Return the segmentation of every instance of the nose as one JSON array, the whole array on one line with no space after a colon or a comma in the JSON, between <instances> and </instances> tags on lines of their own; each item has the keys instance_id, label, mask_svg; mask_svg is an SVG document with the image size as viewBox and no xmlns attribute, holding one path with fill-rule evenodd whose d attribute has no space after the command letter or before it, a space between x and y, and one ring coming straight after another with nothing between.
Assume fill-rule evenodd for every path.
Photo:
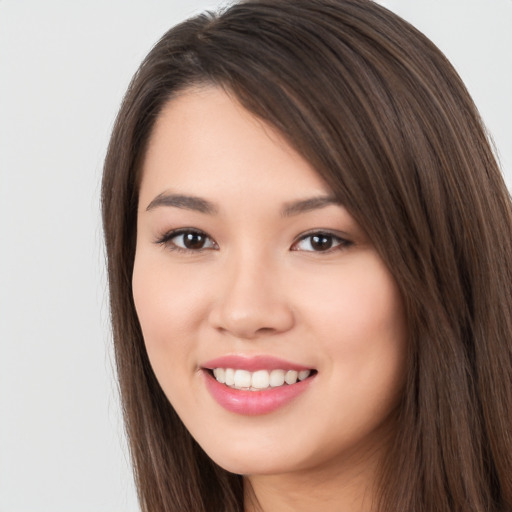
<instances>
[{"instance_id":1,"label":"nose","mask_svg":"<svg viewBox=\"0 0 512 512\"><path fill-rule=\"evenodd\" d=\"M226 262L226 267L218 274L219 291L217 298L211 309L209 317L210 324L216 329L240 339L255 339L261 337L285 332L294 326L294 315L291 306L286 298L287 294L283 286L283 279L275 265L252 256L246 259L233 262Z\"/></svg>"}]
</instances>

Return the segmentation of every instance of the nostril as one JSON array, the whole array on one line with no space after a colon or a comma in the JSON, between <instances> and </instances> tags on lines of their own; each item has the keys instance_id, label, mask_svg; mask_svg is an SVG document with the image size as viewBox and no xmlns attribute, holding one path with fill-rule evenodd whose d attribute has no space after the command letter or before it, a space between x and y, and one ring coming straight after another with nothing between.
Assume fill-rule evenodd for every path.
<instances>
[{"instance_id":1,"label":"nostril","mask_svg":"<svg viewBox=\"0 0 512 512\"><path fill-rule=\"evenodd\" d=\"M260 334L269 334L275 331L275 329L268 327L265 327L258 329L256 332Z\"/></svg>"}]
</instances>

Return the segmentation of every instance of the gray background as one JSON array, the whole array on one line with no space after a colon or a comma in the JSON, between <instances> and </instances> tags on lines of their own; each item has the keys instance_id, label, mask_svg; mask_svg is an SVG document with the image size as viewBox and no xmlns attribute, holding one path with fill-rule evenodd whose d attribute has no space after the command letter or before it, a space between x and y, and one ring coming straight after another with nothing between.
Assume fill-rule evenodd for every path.
<instances>
[{"instance_id":1,"label":"gray background","mask_svg":"<svg viewBox=\"0 0 512 512\"><path fill-rule=\"evenodd\" d=\"M0 512L97 512L138 510L121 423L111 352L98 196L102 162L116 111L132 73L155 41L173 24L201 10L221 5L218 1L110 0L73 1L61 0L0 0ZM431 37L453 62L469 88L496 143L509 185L512 181L512 0L383 0L384 5L406 18Z\"/></svg>"}]
</instances>

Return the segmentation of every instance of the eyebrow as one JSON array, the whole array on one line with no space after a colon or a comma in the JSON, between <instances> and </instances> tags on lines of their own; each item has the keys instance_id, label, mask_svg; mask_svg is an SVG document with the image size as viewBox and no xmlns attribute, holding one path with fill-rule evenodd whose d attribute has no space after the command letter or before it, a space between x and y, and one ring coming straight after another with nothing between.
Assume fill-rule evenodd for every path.
<instances>
[{"instance_id":1,"label":"eyebrow","mask_svg":"<svg viewBox=\"0 0 512 512\"><path fill-rule=\"evenodd\" d=\"M154 198L147 207L145 211L149 211L158 207L174 207L182 209L197 211L201 213L213 215L218 213L218 208L211 202L203 198L188 195L167 193L163 192ZM287 217L294 216L331 205L341 205L340 201L332 196L319 196L285 203L281 211L281 217Z\"/></svg>"},{"instance_id":2,"label":"eyebrow","mask_svg":"<svg viewBox=\"0 0 512 512\"><path fill-rule=\"evenodd\" d=\"M341 206L341 202L336 198L332 196L319 196L286 203L281 213L282 217L287 217L296 215L323 208L332 205L336 205Z\"/></svg>"},{"instance_id":3,"label":"eyebrow","mask_svg":"<svg viewBox=\"0 0 512 512\"><path fill-rule=\"evenodd\" d=\"M146 211L148 211L161 206L181 208L182 209L192 210L207 214L216 214L218 210L211 202L199 197L179 194L172 194L164 192L155 197L146 208Z\"/></svg>"}]
</instances>

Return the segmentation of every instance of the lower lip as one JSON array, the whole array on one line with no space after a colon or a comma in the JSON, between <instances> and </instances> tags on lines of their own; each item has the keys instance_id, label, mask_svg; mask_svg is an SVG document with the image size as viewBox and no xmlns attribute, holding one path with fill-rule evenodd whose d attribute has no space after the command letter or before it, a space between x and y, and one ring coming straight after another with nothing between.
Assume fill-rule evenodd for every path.
<instances>
[{"instance_id":1,"label":"lower lip","mask_svg":"<svg viewBox=\"0 0 512 512\"><path fill-rule=\"evenodd\" d=\"M208 390L212 396L222 407L231 412L243 415L261 415L270 413L286 405L307 389L314 377L310 377L304 380L291 385L285 385L261 391L250 391L234 389L220 383L207 371L203 370L206 385Z\"/></svg>"}]
</instances>

